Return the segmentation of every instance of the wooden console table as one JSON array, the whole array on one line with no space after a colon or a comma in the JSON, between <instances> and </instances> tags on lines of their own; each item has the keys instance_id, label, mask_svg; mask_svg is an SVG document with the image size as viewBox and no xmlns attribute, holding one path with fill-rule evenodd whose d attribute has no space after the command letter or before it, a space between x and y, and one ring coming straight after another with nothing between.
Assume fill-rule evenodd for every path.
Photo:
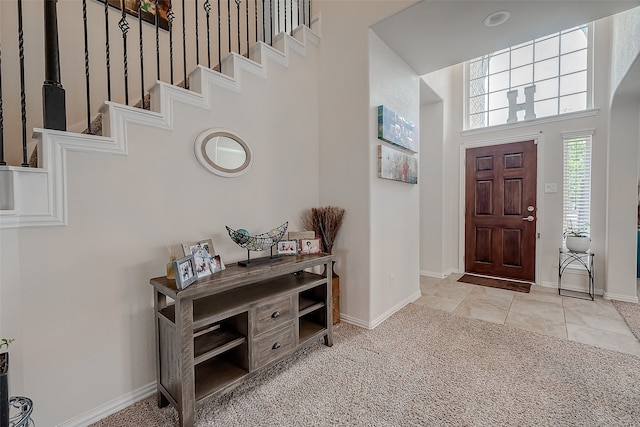
<instances>
[{"instance_id":1,"label":"wooden console table","mask_svg":"<svg viewBox=\"0 0 640 427\"><path fill-rule=\"evenodd\" d=\"M149 280L154 289L154 304L156 339L157 398L160 406L172 405L178 410L181 426L193 426L196 404L206 398L224 393L239 385L250 376L286 357L302 346L323 337L325 345L332 346L332 293L331 263L335 257L329 254L287 256L278 262L247 267L231 264L223 271L201 279L183 290L177 290L174 280L160 277ZM316 266L324 267L328 277L307 271Z\"/></svg>"}]
</instances>

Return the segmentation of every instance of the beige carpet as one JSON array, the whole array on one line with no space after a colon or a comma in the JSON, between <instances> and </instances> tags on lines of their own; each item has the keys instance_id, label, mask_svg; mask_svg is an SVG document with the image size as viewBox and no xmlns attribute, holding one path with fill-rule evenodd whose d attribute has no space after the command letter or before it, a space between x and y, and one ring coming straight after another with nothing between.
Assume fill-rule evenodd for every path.
<instances>
[{"instance_id":1,"label":"beige carpet","mask_svg":"<svg viewBox=\"0 0 640 427\"><path fill-rule=\"evenodd\" d=\"M640 341L640 304L634 303L624 302L613 300L612 301L613 304L624 319L627 324L629 328L636 338Z\"/></svg>"},{"instance_id":2,"label":"beige carpet","mask_svg":"<svg viewBox=\"0 0 640 427\"><path fill-rule=\"evenodd\" d=\"M335 328L335 345L330 349L318 343L270 369L227 395L206 401L196 413L196 426L546 426L630 426L640 424L640 358L492 323L459 317L448 313L410 304L372 331L342 323ZM174 409L158 409L153 398L148 398L98 423L93 426L173 426L177 419Z\"/></svg>"}]
</instances>

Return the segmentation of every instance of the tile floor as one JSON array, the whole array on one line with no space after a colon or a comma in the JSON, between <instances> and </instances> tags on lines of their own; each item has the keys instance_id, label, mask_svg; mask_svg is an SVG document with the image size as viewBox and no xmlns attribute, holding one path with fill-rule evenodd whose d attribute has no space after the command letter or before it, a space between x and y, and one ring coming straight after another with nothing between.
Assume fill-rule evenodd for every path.
<instances>
[{"instance_id":1,"label":"tile floor","mask_svg":"<svg viewBox=\"0 0 640 427\"><path fill-rule=\"evenodd\" d=\"M421 276L421 285L422 297L413 303L450 312L457 315L507 325L569 340L640 356L640 343L631 332L625 322L611 302L596 295L595 301L558 296L557 289L532 285L530 293L524 293L504 290L457 282L461 274L453 274L444 279L438 279Z\"/></svg>"}]
</instances>

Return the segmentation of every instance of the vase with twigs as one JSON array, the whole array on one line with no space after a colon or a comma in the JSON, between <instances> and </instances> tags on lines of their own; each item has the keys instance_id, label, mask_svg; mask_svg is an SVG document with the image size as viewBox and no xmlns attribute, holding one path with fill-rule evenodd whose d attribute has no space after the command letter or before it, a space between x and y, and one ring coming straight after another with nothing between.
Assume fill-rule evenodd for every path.
<instances>
[{"instance_id":1,"label":"vase with twigs","mask_svg":"<svg viewBox=\"0 0 640 427\"><path fill-rule=\"evenodd\" d=\"M320 240L323 252L331 254L339 231L343 222L346 212L343 208L332 206L324 206L311 209L303 213L302 218L303 225L308 229L314 231L316 235ZM335 272L335 261L333 261L331 270L332 278L333 324L339 323L340 315L339 293L340 289L339 283L339 277ZM325 270L324 275L328 274Z\"/></svg>"}]
</instances>

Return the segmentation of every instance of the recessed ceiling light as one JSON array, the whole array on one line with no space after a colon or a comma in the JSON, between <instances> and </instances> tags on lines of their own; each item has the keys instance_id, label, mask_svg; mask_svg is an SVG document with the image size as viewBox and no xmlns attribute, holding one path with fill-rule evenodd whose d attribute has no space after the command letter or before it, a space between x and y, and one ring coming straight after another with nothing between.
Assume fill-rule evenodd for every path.
<instances>
[{"instance_id":1,"label":"recessed ceiling light","mask_svg":"<svg viewBox=\"0 0 640 427\"><path fill-rule=\"evenodd\" d=\"M502 24L508 20L510 16L510 12L505 10L501 11L498 11L491 14L484 19L484 25L488 27L494 27Z\"/></svg>"}]
</instances>

